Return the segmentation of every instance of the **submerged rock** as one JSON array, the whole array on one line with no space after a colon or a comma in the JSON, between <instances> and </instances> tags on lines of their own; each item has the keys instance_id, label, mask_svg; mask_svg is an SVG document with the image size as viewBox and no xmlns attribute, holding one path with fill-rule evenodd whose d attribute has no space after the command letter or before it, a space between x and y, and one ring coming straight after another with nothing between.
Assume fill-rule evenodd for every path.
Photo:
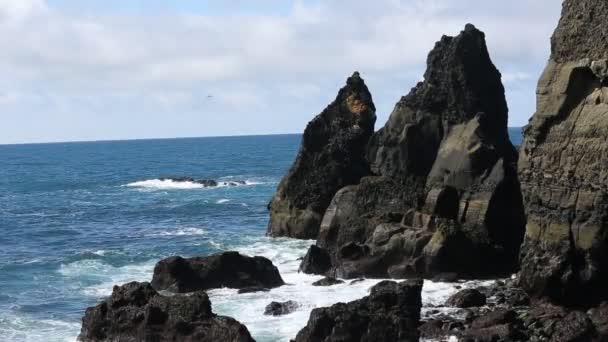
<instances>
[{"instance_id":1,"label":"submerged rock","mask_svg":"<svg viewBox=\"0 0 608 342\"><path fill-rule=\"evenodd\" d=\"M313 286L331 286L341 284L345 283L344 282L344 281L331 277L326 277L322 279L312 283Z\"/></svg>"},{"instance_id":2,"label":"submerged rock","mask_svg":"<svg viewBox=\"0 0 608 342\"><path fill-rule=\"evenodd\" d=\"M297 310L300 306L298 303L290 300L285 302L272 302L265 307L264 315L279 316L289 314Z\"/></svg>"},{"instance_id":3,"label":"submerged rock","mask_svg":"<svg viewBox=\"0 0 608 342\"><path fill-rule=\"evenodd\" d=\"M465 289L458 292L453 295L448 299L447 304L449 306L461 308L479 307L485 305L486 305L486 296L478 290L474 289Z\"/></svg>"},{"instance_id":4,"label":"submerged rock","mask_svg":"<svg viewBox=\"0 0 608 342\"><path fill-rule=\"evenodd\" d=\"M522 247L520 285L534 297L547 297L555 302L567 305L594 305L608 297L608 173L608 86L608 3L604 1L586 0L566 0L563 4L562 17L552 39L551 58L538 83L537 109L524 133L524 142L520 151L520 175L528 218L524 243Z\"/></svg>"},{"instance_id":5,"label":"submerged rock","mask_svg":"<svg viewBox=\"0 0 608 342\"><path fill-rule=\"evenodd\" d=\"M155 291L149 283L141 283L133 282L120 286L115 286L110 297L95 307L88 308L83 319L82 329L78 339L82 341L115 341L128 342L151 341L187 341L214 342L218 341L237 342L247 342L254 341L246 327L230 317L220 316L213 314L208 296L203 292L195 292L189 295L162 296Z\"/></svg>"},{"instance_id":6,"label":"submerged rock","mask_svg":"<svg viewBox=\"0 0 608 342\"><path fill-rule=\"evenodd\" d=\"M178 256L163 259L156 264L151 284L157 290L166 290L181 293L225 287L232 288L273 288L285 285L278 270L271 261L263 257L252 257L244 256L236 252L226 252L204 257L197 257L185 259Z\"/></svg>"},{"instance_id":7,"label":"submerged rock","mask_svg":"<svg viewBox=\"0 0 608 342\"><path fill-rule=\"evenodd\" d=\"M489 57L483 33L470 24L456 37L443 37L429 54L425 79L399 101L385 126L372 137L367 152L373 176L363 178L359 184L344 187L336 193L324 215L316 245L330 255L332 267L323 273L343 278L352 278L362 276L404 278L415 276L431 277L440 273L454 273L460 278L508 274L517 268L519 247L523 238L525 220L517 173L517 154L508 137L507 126L507 108L501 76Z\"/></svg>"},{"instance_id":8,"label":"submerged rock","mask_svg":"<svg viewBox=\"0 0 608 342\"><path fill-rule=\"evenodd\" d=\"M288 174L283 178L269 206L270 216L267 233L271 236L285 236L304 239L316 239L323 214L335 193L344 186L357 183L361 177L367 175L369 168L364 156L364 149L373 132L376 118L374 105L367 87L357 71L347 81L347 85L340 90L335 100L320 114L311 121L306 128L302 138L302 144L298 155Z\"/></svg>"},{"instance_id":9,"label":"submerged rock","mask_svg":"<svg viewBox=\"0 0 608 342\"><path fill-rule=\"evenodd\" d=\"M318 341L331 342L335 341L346 342L364 341L393 342L397 341L408 342L418 341L419 337L418 328L420 317L422 281L415 280L398 283L385 281L378 284L371 289L370 295L352 302L336 304L330 307L314 309L311 313L307 326L300 331L295 338L296 342L314 342Z\"/></svg>"}]
</instances>

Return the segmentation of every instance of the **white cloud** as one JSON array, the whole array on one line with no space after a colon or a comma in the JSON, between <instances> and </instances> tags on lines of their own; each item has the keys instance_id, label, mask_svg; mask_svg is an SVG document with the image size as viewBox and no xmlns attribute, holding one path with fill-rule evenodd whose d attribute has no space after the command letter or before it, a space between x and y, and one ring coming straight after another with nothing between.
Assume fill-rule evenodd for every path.
<instances>
[{"instance_id":1,"label":"white cloud","mask_svg":"<svg viewBox=\"0 0 608 342\"><path fill-rule=\"evenodd\" d=\"M53 7L41 0L0 0L0 81L0 94L22 94L11 100L12 114L49 121L40 132L27 131L23 136L40 140L90 139L152 136L162 132L163 136L280 132L297 132L333 98L346 77L355 70L361 71L368 82L377 103L380 127L395 103L413 85L423 72L427 53L442 34L455 34L471 21L486 33L492 56L503 73L508 92L511 84L530 89L529 96L533 99L535 81L549 53L549 37L557 21L560 7L557 0L516 0L509 2L474 0L377 0L372 7L364 0L294 1L287 15L260 15L208 16L192 13L113 13L109 11L94 15ZM114 113L126 127L119 137L110 132L88 131L82 127L66 127L77 123L88 113ZM25 140L14 133L29 129L20 118L5 120L0 130L0 142ZM521 125L533 111L528 101L520 101L519 96L510 102L512 123ZM189 119L165 131L168 109ZM8 116L2 109L8 98L4 95L0 97L0 117ZM208 93L214 93L212 104L205 100ZM145 111L145 123L135 113ZM161 106L147 106L151 98ZM194 133L191 127L201 127Z\"/></svg>"}]
</instances>

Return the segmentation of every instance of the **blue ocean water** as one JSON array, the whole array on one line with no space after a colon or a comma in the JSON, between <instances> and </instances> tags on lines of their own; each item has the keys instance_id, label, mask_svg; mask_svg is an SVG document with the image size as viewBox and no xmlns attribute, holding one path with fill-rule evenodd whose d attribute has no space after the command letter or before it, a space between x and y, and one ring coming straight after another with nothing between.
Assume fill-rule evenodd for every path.
<instances>
[{"instance_id":1,"label":"blue ocean water","mask_svg":"<svg viewBox=\"0 0 608 342\"><path fill-rule=\"evenodd\" d=\"M83 309L96 303L100 295L104 294L104 284L132 277L143 263L177 254L184 255L207 254L239 245L249 237L263 237L267 218L266 206L279 178L286 172L297 151L300 137L296 135L243 137L20 145L0 146L0 336L9 336L13 339L37 339L29 330L39 329L42 338L45 332L54 333L54 324L60 324L76 333ZM166 175L184 175L198 178L247 181L248 185L211 189L181 188L176 184L156 184L153 180L138 186L128 186L134 183L158 178Z\"/></svg>"},{"instance_id":2,"label":"blue ocean water","mask_svg":"<svg viewBox=\"0 0 608 342\"><path fill-rule=\"evenodd\" d=\"M80 330L80 321L86 307L94 305L110 293L114 284L150 280L155 261L173 255L205 255L225 250L237 250L250 255L264 255L277 264L286 282L290 284L268 293L237 295L235 290L221 289L209 292L215 312L235 317L246 325L258 341L288 341L304 325L312 308L360 298L375 281L371 280L353 285L317 288L310 285L320 277L297 274L298 261L312 241L264 238L268 216L266 207L279 181L293 161L300 141L300 135L263 136L18 145L0 145L0 341L73 341ZM163 176L190 176L201 179L244 180L246 185L203 188L191 183L182 184L158 180ZM272 300L296 299L303 305L301 310L285 318L262 316L263 308ZM448 283L425 285L424 303L440 304L455 289Z\"/></svg>"}]
</instances>

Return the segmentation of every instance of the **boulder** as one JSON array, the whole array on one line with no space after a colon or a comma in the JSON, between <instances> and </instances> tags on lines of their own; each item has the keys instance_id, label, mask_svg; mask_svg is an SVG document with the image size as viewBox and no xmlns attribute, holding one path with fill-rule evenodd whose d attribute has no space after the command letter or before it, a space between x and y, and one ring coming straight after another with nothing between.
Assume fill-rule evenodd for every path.
<instances>
[{"instance_id":1,"label":"boulder","mask_svg":"<svg viewBox=\"0 0 608 342\"><path fill-rule=\"evenodd\" d=\"M331 269L331 260L329 255L327 251L317 246L312 245L307 252L305 256L302 260L300 265L299 270L300 271L307 274L323 274Z\"/></svg>"},{"instance_id":2,"label":"boulder","mask_svg":"<svg viewBox=\"0 0 608 342\"><path fill-rule=\"evenodd\" d=\"M335 100L320 114L309 123L303 134L301 148L293 165L286 176L281 181L274 196L269 205L270 217L267 234L274 237L283 236L304 239L316 239L323 215L335 193L342 187L358 183L359 179L369 173L369 167L365 159L364 149L373 133L376 116L372 97L359 73L355 72L347 81L347 85L340 90Z\"/></svg>"},{"instance_id":3,"label":"boulder","mask_svg":"<svg viewBox=\"0 0 608 342\"><path fill-rule=\"evenodd\" d=\"M322 279L312 283L313 286L331 286L344 283L344 281L331 277L326 277Z\"/></svg>"},{"instance_id":4,"label":"boulder","mask_svg":"<svg viewBox=\"0 0 608 342\"><path fill-rule=\"evenodd\" d=\"M309 342L318 341L331 342L335 341L346 342L364 341L393 342L397 341L408 342L419 341L418 329L420 317L422 280L412 280L401 283L383 281L372 288L370 295L358 300L347 303L339 303L330 307L314 309L311 313L307 326L300 331L295 338L295 342Z\"/></svg>"},{"instance_id":5,"label":"boulder","mask_svg":"<svg viewBox=\"0 0 608 342\"><path fill-rule=\"evenodd\" d=\"M285 285L278 270L271 261L263 257L252 257L244 256L236 252L226 252L204 257L183 258L178 256L163 259L156 264L151 284L157 290L165 290L179 293L183 293L224 287L233 288L254 288L258 289L279 287Z\"/></svg>"},{"instance_id":6,"label":"boulder","mask_svg":"<svg viewBox=\"0 0 608 342\"><path fill-rule=\"evenodd\" d=\"M81 341L115 341L128 342L151 341L186 341L209 342L222 341L245 342L254 341L246 327L230 317L219 316L213 313L208 296L203 292L195 292L189 295L162 296L155 291L149 283L141 283L133 282L120 286L115 286L110 297L95 307L88 308L83 319L81 332L78 338Z\"/></svg>"},{"instance_id":7,"label":"boulder","mask_svg":"<svg viewBox=\"0 0 608 342\"><path fill-rule=\"evenodd\" d=\"M264 315L279 316L289 314L297 310L300 306L298 303L290 300L285 302L277 302L273 301L265 307Z\"/></svg>"},{"instance_id":8,"label":"boulder","mask_svg":"<svg viewBox=\"0 0 608 342\"><path fill-rule=\"evenodd\" d=\"M551 57L538 83L536 111L524 132L524 141L520 150L519 172L528 219L521 254L521 270L519 278L521 286L534 297L546 297L557 303L575 306L596 304L608 297L608 234L608 143L608 44L608 28L605 24L608 19L608 2L593 0L565 0L562 15L551 42Z\"/></svg>"},{"instance_id":9,"label":"boulder","mask_svg":"<svg viewBox=\"0 0 608 342\"><path fill-rule=\"evenodd\" d=\"M447 301L447 305L453 307L463 308L478 307L486 305L486 296L478 290L474 289L465 289L456 293L450 297Z\"/></svg>"},{"instance_id":10,"label":"boulder","mask_svg":"<svg viewBox=\"0 0 608 342\"><path fill-rule=\"evenodd\" d=\"M369 277L407 278L413 276L431 277L441 273L452 273L462 278L510 274L517 269L519 249L524 233L525 219L517 172L517 154L508 137L507 124L508 111L500 74L490 59L483 33L470 24L457 36L441 38L429 55L424 79L397 103L386 125L372 137L366 151L372 173L355 184L340 189L333 198L322 220L317 246L328 251L333 266L326 274L342 278Z\"/></svg>"},{"instance_id":11,"label":"boulder","mask_svg":"<svg viewBox=\"0 0 608 342\"><path fill-rule=\"evenodd\" d=\"M271 290L268 288L256 286L251 286L253 287L247 287L241 288L236 292L239 294L243 294L261 292L267 292Z\"/></svg>"}]
</instances>

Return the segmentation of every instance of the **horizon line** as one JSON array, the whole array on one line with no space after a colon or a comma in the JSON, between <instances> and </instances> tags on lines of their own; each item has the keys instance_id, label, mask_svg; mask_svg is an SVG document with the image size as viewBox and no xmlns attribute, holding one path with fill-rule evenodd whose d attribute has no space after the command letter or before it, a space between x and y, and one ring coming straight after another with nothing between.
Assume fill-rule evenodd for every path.
<instances>
[{"instance_id":1,"label":"horizon line","mask_svg":"<svg viewBox=\"0 0 608 342\"><path fill-rule=\"evenodd\" d=\"M248 137L278 136L289 135L301 135L304 133L268 133L266 134L262 133L258 134L254 133L255 134L245 134L223 135L194 136L174 137L161 137L139 138L127 138L88 140L77 140L55 141L29 142L5 143L0 143L0 147L5 146L41 145L54 144L92 143L117 142L145 141L158 140L168 140L191 139L218 138ZM525 126L508 126L507 129L518 128L522 128Z\"/></svg>"}]
</instances>

